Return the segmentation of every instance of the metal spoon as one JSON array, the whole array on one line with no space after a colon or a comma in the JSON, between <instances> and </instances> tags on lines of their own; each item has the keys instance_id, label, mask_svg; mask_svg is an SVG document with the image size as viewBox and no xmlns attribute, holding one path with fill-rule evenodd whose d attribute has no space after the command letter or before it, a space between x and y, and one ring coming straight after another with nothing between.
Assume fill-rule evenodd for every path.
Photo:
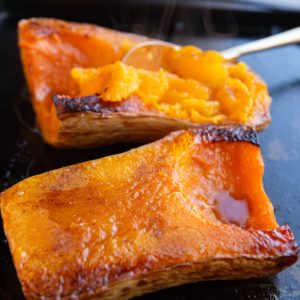
<instances>
[{"instance_id":1,"label":"metal spoon","mask_svg":"<svg viewBox=\"0 0 300 300\"><path fill-rule=\"evenodd\" d=\"M160 69L162 60L162 56L164 49L168 48L172 48L178 50L180 49L180 46L169 42L158 41L152 40L154 41L149 41L140 43L135 46L128 51L122 60L125 64L136 66L134 67L142 68L155 71ZM236 59L240 57L240 56L286 45L291 44L300 43L300 27L290 30L265 38L255 41L251 42L221 51L221 53L227 60Z\"/></svg>"}]
</instances>

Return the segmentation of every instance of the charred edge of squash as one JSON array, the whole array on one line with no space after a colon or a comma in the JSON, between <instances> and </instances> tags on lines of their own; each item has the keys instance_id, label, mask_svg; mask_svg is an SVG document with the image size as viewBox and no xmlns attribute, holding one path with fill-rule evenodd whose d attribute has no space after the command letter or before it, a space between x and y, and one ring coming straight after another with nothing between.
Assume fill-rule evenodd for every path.
<instances>
[{"instance_id":1,"label":"charred edge of squash","mask_svg":"<svg viewBox=\"0 0 300 300\"><path fill-rule=\"evenodd\" d=\"M256 130L252 127L244 125L236 124L224 124L220 125L206 124L202 124L195 128L191 129L194 134L199 137L199 142L218 142L222 141L235 142L239 141L252 143L257 146L259 146L258 136Z\"/></svg>"},{"instance_id":2,"label":"charred edge of squash","mask_svg":"<svg viewBox=\"0 0 300 300\"><path fill-rule=\"evenodd\" d=\"M250 230L256 235L258 240L266 240L266 247L274 246L273 253L267 256L255 256L249 255L237 257L220 257L202 261L192 261L188 263L176 264L168 268L157 270L152 273L150 268L142 274L138 274L133 271L125 270L120 268L117 273L112 276L113 280L109 280L108 289L103 290L103 287L95 287L90 286L85 290L81 291L75 290L69 293L62 293L60 298L65 300L72 299L75 295L81 299L84 299L92 294L94 298L99 297L106 299L110 299L111 293L119 299L126 299L163 289L190 283L211 280L233 280L265 277L274 275L295 263L298 259L299 251L296 241L291 230L288 225L284 225L272 230ZM26 281L23 281L23 290L29 299L39 299L43 296L30 288ZM55 300L57 296L52 295L47 298Z\"/></svg>"},{"instance_id":3,"label":"charred edge of squash","mask_svg":"<svg viewBox=\"0 0 300 300\"><path fill-rule=\"evenodd\" d=\"M144 35L128 32L116 30L94 24L82 22L75 22L67 21L56 18L34 17L35 18L22 19L18 22L18 26L19 30L26 28L26 30L32 30L36 34L41 37L48 36L63 32L69 33L72 32L85 37L89 36L93 36L100 34L104 31L111 34L116 34L127 37L132 38L137 42L146 41L150 40L150 38Z\"/></svg>"},{"instance_id":4,"label":"charred edge of squash","mask_svg":"<svg viewBox=\"0 0 300 300\"><path fill-rule=\"evenodd\" d=\"M125 100L120 102L114 102L104 101L97 95L86 96L80 97L72 97L61 95L57 95L52 97L54 103L56 107L57 116L67 113L91 112L100 114L115 113L130 113L145 112L150 111L139 98L138 96L132 96Z\"/></svg>"},{"instance_id":5,"label":"charred edge of squash","mask_svg":"<svg viewBox=\"0 0 300 300\"><path fill-rule=\"evenodd\" d=\"M19 29L19 30L26 26L30 29L29 30L35 31L38 35L43 37L45 36L49 36L54 34L57 33L58 29L53 26L52 27L45 23L42 23L42 21L47 20L48 22L48 19L44 19L34 18L29 20L25 19L21 20L18 25ZM64 29L65 24L64 23L57 20L57 22L56 27L58 24L59 28L60 29Z\"/></svg>"},{"instance_id":6,"label":"charred edge of squash","mask_svg":"<svg viewBox=\"0 0 300 300\"><path fill-rule=\"evenodd\" d=\"M295 261L297 260L299 253L299 249L297 243L293 234L289 226L290 225L285 224L285 225L278 227L273 230L257 230L249 229L256 235L257 239L261 240L265 239L271 243L274 257L278 256L279 257L285 257Z\"/></svg>"}]
</instances>

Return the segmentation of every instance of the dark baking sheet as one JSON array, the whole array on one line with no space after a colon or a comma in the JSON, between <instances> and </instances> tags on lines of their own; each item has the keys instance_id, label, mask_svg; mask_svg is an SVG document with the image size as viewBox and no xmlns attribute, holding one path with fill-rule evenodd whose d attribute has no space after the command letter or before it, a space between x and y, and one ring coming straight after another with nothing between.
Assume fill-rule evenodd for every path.
<instances>
[{"instance_id":1,"label":"dark baking sheet","mask_svg":"<svg viewBox=\"0 0 300 300\"><path fill-rule=\"evenodd\" d=\"M295 45L247 56L244 60L265 79L269 86L273 100L272 113L273 121L267 130L259 135L262 150L266 167L264 181L266 190L273 202L279 224L289 223L299 244L300 240L300 63L300 47ZM91 150L60 150L54 149L44 144L34 125L34 118L28 97L18 55L16 31L17 18L2 11L0 15L0 135L1 139L0 154L0 190L3 190L26 177L59 167L115 153L122 152L136 145L120 145ZM300 299L300 262L294 266L272 278L238 281L229 281L205 282L173 288L150 294L139 299L172 299L176 300L191 299ZM13 300L24 299L12 262L7 243L0 223L0 299L7 300ZM188 35L184 30L180 35L180 22L176 34L169 36L171 40L180 43L196 44L203 48L210 48L221 49L256 38L256 36L231 38L223 35L213 34L214 37L203 37L192 31ZM258 35L268 34L281 29L273 26L259 29Z\"/></svg>"}]
</instances>

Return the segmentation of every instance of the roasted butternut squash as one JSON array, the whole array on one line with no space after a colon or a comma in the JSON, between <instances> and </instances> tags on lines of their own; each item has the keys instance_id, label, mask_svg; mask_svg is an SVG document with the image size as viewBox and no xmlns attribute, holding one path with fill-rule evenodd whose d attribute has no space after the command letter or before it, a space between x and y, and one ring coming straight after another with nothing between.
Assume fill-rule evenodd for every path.
<instances>
[{"instance_id":1,"label":"roasted butternut squash","mask_svg":"<svg viewBox=\"0 0 300 300\"><path fill-rule=\"evenodd\" d=\"M202 280L243 278L267 276L279 272L296 261L299 250L288 226L277 227L272 205L262 187L263 163L255 131L243 126L217 126L209 125L186 131L177 131L154 143L120 154L63 168L26 179L5 191L1 195L1 211L5 231L23 290L28 299L125 299L162 288Z\"/></svg>"},{"instance_id":2,"label":"roasted butternut squash","mask_svg":"<svg viewBox=\"0 0 300 300\"><path fill-rule=\"evenodd\" d=\"M179 50L170 49L164 54L163 70L156 72L145 71L124 65L119 61L130 48L137 43L147 39L143 37L114 31L91 25L71 23L48 19L30 19L19 22L19 45L25 74L42 135L47 142L58 147L92 147L110 143L129 141L145 142L154 140L173 130L196 126L201 123L237 123L246 124L262 130L270 120L269 109L271 102L265 83L243 63L227 61L215 51L204 51L191 46L184 47ZM76 106L76 110L70 109Z\"/></svg>"}]
</instances>

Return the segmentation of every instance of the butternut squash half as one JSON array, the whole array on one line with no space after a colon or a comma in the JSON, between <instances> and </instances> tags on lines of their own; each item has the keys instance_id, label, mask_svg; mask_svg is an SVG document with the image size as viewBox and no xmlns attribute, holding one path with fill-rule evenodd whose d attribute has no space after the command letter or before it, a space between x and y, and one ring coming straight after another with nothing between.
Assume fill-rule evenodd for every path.
<instances>
[{"instance_id":1,"label":"butternut squash half","mask_svg":"<svg viewBox=\"0 0 300 300\"><path fill-rule=\"evenodd\" d=\"M265 83L243 63L227 61L215 51L203 51L189 45L179 50L168 50L164 55L163 70L156 72L147 71L124 65L120 61L125 53L135 44L148 39L141 36L119 32L92 25L72 23L51 19L30 19L19 22L19 44L22 62L38 123L45 141L54 146L65 148L69 147L82 148L127 141L142 142L152 141L174 130L193 127L203 123L211 123L215 124L234 123L246 124L262 130L270 120L269 110L271 102Z\"/></svg>"},{"instance_id":2,"label":"butternut squash half","mask_svg":"<svg viewBox=\"0 0 300 300\"><path fill-rule=\"evenodd\" d=\"M268 276L281 271L297 260L298 249L292 233L287 225L279 227L276 222L272 205L262 187L263 163L255 131L243 126L218 126L211 125L185 131L173 132L161 140L124 153L95 160L52 171L26 179L5 191L1 195L1 210L5 232L8 239L15 266L25 294L30 299L126 299L163 288L203 280L230 279Z\"/></svg>"}]
</instances>

